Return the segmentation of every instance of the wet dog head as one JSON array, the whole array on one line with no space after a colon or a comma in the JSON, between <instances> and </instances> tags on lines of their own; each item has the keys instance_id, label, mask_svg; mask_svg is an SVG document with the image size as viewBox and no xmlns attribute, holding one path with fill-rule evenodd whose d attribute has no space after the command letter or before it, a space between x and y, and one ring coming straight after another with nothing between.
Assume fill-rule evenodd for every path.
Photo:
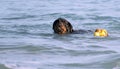
<instances>
[{"instance_id":1,"label":"wet dog head","mask_svg":"<svg viewBox=\"0 0 120 69\"><path fill-rule=\"evenodd\" d=\"M70 21L69 23L66 19L60 18L58 18L58 19L54 21L53 25L53 29L55 33L60 34L65 34L73 32L73 28L71 24L70 25Z\"/></svg>"}]
</instances>

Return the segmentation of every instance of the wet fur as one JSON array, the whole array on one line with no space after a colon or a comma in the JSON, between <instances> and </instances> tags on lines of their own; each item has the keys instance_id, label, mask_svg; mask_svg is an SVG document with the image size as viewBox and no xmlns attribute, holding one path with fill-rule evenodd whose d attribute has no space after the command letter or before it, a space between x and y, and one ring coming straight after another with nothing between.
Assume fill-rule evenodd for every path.
<instances>
[{"instance_id":1,"label":"wet fur","mask_svg":"<svg viewBox=\"0 0 120 69\"><path fill-rule=\"evenodd\" d=\"M55 20L53 24L53 29L55 33L59 34L63 34L63 32L68 33L72 33L73 32L73 28L71 24L70 25L70 21L69 23L66 19L60 18L59 18ZM62 30L61 26L62 28L62 26L64 25L64 27L63 28L66 29L66 31Z\"/></svg>"}]
</instances>

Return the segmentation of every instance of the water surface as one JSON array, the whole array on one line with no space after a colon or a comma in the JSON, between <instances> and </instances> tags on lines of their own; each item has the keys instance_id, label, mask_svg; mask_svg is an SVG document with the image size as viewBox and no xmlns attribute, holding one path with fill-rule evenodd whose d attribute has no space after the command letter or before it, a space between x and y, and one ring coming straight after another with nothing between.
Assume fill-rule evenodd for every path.
<instances>
[{"instance_id":1,"label":"water surface","mask_svg":"<svg viewBox=\"0 0 120 69\"><path fill-rule=\"evenodd\" d=\"M120 69L120 41L120 15L120 1L118 0L65 0L30 0L19 0L21 1L15 0L0 0L0 7L1 5L0 14L0 65L0 69ZM74 28L75 29L95 30L97 28L103 28L107 29L109 33L109 37L102 38L98 37L94 37L93 34L76 34L62 35L62 36L54 34L52 28L53 21L60 17L64 18L70 21Z\"/></svg>"}]
</instances>

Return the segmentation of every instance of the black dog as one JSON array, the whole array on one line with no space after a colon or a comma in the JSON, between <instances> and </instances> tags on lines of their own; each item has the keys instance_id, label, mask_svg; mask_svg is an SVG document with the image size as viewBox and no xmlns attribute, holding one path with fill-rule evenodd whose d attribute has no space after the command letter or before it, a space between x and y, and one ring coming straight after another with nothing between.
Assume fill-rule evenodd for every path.
<instances>
[{"instance_id":1,"label":"black dog","mask_svg":"<svg viewBox=\"0 0 120 69\"><path fill-rule=\"evenodd\" d=\"M68 33L81 34L91 32L93 31L89 30L82 30L84 29L77 30L73 30L73 28L70 22L63 18L59 18L55 20L53 24L53 29L55 33L60 34L68 34Z\"/></svg>"}]
</instances>

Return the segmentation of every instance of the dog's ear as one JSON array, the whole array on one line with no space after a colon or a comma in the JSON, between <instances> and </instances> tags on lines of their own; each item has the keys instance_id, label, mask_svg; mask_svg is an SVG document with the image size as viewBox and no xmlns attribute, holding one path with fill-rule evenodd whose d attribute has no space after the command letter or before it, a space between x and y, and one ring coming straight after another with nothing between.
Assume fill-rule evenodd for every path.
<instances>
[{"instance_id":1,"label":"dog's ear","mask_svg":"<svg viewBox=\"0 0 120 69\"><path fill-rule=\"evenodd\" d=\"M62 20L64 19L59 18L57 19L53 22L53 27L54 33L58 33L61 32L59 28L60 28L61 23L63 23Z\"/></svg>"},{"instance_id":2,"label":"dog's ear","mask_svg":"<svg viewBox=\"0 0 120 69\"><path fill-rule=\"evenodd\" d=\"M73 28L70 22L68 22L69 31L70 33L73 32Z\"/></svg>"},{"instance_id":3,"label":"dog's ear","mask_svg":"<svg viewBox=\"0 0 120 69\"><path fill-rule=\"evenodd\" d=\"M57 25L58 21L58 20L55 20L53 23L53 28L54 30Z\"/></svg>"}]
</instances>

